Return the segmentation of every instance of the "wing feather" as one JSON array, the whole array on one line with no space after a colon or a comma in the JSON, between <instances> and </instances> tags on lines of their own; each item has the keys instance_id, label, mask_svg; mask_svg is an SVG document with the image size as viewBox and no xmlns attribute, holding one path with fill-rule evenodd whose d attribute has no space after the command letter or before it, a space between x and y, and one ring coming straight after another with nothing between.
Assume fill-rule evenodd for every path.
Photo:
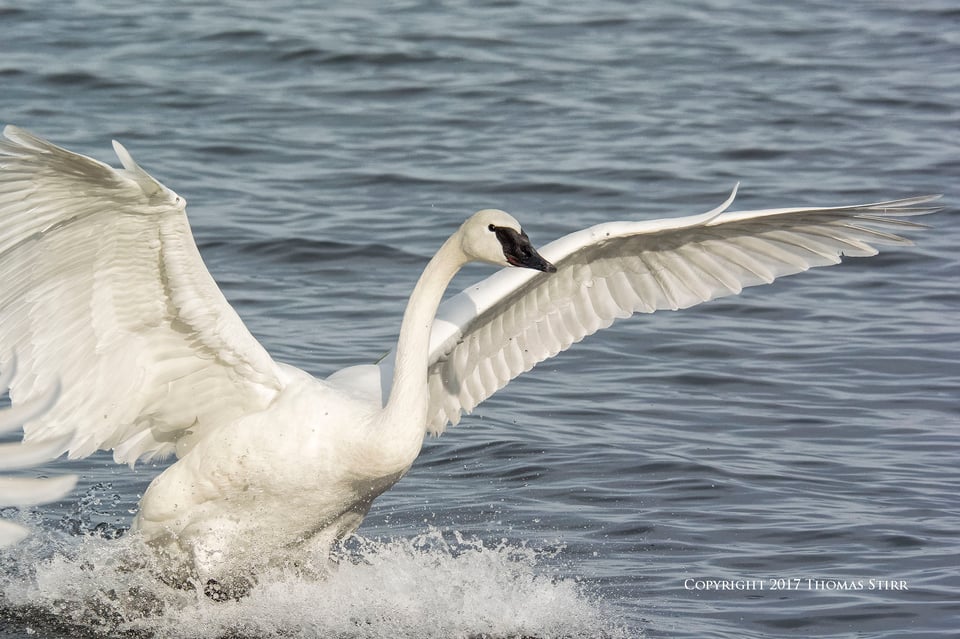
<instances>
[{"instance_id":1,"label":"wing feather","mask_svg":"<svg viewBox=\"0 0 960 639\"><path fill-rule=\"evenodd\" d=\"M624 222L604 224L574 233L544 247L541 253L559 269L550 275L515 269L501 271L443 303L432 338L430 376L431 432L439 433L516 376L612 322L638 312L685 308L716 298L739 293L745 287L773 282L776 278L839 262L846 256L870 256L878 253L875 245L910 244L896 232L923 227L902 217L931 213L939 208L929 204L937 195L845 207L774 209L724 213L733 196L723 206L703 215L646 222Z\"/></svg>"},{"instance_id":2,"label":"wing feather","mask_svg":"<svg viewBox=\"0 0 960 639\"><path fill-rule=\"evenodd\" d=\"M78 479L74 474L50 478L31 478L0 475L0 507L17 506L31 506L54 501L63 497L73 489ZM0 470L6 471L32 467L55 458L62 453L68 443L69 437L61 437L57 439L23 443L10 443L0 444ZM43 415L55 404L60 394L59 385L54 385L36 396L30 401L0 409L0 434L20 429L25 422ZM29 531L18 524L0 519L0 547L15 543L28 535ZM16 358L8 355L9 365L3 369L0 378L0 392L5 391L16 373Z\"/></svg>"},{"instance_id":3,"label":"wing feather","mask_svg":"<svg viewBox=\"0 0 960 639\"><path fill-rule=\"evenodd\" d=\"M0 349L17 353L19 367L9 390L14 403L28 401L57 381L65 388L59 401L45 417L28 422L24 429L28 440L70 436L70 457L81 457L100 449L113 450L118 463L187 451L194 441L219 424L268 405L283 383L276 364L255 340L223 296L202 261L185 215L185 201L142 170L119 143L113 145L125 168L118 169L51 144L20 129L7 126L0 144ZM9 359L0 357L0 366L8 366Z\"/></svg>"}]
</instances>

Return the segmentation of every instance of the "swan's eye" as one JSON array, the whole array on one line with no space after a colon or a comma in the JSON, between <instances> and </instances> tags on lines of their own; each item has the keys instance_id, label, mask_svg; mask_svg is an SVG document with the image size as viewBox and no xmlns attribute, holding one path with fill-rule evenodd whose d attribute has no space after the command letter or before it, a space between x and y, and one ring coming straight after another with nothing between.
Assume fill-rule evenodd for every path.
<instances>
[{"instance_id":1,"label":"swan's eye","mask_svg":"<svg viewBox=\"0 0 960 639\"><path fill-rule=\"evenodd\" d=\"M492 223L488 225L488 230L492 232L495 232L497 227L493 224Z\"/></svg>"}]
</instances>

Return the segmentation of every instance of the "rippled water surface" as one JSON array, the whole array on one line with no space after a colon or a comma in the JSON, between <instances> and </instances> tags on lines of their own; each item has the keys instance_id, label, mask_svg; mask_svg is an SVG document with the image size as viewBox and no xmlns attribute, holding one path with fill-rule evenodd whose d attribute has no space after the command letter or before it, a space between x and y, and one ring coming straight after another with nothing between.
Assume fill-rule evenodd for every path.
<instances>
[{"instance_id":1,"label":"rippled water surface","mask_svg":"<svg viewBox=\"0 0 960 639\"><path fill-rule=\"evenodd\" d=\"M947 210L925 219L935 230L917 235L918 245L806 274L686 311L638 317L617 324L514 382L440 439L431 439L408 476L378 500L330 579L320 583L274 574L240 602L220 603L157 583L135 538L103 539L124 530L141 492L160 467L116 468L107 455L52 464L41 472L79 471L82 485L67 501L18 516L36 529L30 541L0 555L0 636L311 637L952 637L960 626L960 503L958 221L953 211L960 165L960 10L947 1L746 3L700 0L669 3L577 2L123 3L0 4L0 118L111 163L110 138L121 139L146 169L187 198L195 234L208 266L252 331L276 358L324 375L345 365L373 361L392 346L407 296L424 262L467 213L490 205L515 213L538 244L599 221L689 214L712 208L740 180L738 208L849 203L944 191ZM478 266L456 281L462 285L489 272Z\"/></svg>"}]
</instances>

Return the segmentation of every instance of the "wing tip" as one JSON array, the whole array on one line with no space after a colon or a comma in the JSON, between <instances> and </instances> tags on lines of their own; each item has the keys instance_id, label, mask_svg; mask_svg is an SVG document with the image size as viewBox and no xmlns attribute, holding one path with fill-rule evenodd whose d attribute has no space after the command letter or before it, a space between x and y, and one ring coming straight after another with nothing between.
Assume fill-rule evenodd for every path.
<instances>
[{"instance_id":1,"label":"wing tip","mask_svg":"<svg viewBox=\"0 0 960 639\"><path fill-rule=\"evenodd\" d=\"M186 206L186 200L162 184L145 170L133 159L132 155L122 143L114 139L111 141L113 149L126 173L126 177L133 180L148 197L153 198L158 196L165 197L167 203L180 210L184 210Z\"/></svg>"},{"instance_id":2,"label":"wing tip","mask_svg":"<svg viewBox=\"0 0 960 639\"><path fill-rule=\"evenodd\" d=\"M112 138L111 143L113 148L124 169L136 173L144 173L140 166L136 163L127 149L120 142Z\"/></svg>"},{"instance_id":3,"label":"wing tip","mask_svg":"<svg viewBox=\"0 0 960 639\"><path fill-rule=\"evenodd\" d=\"M23 128L13 124L6 124L3 129L3 136L12 141L17 141L23 137L35 137Z\"/></svg>"},{"instance_id":4,"label":"wing tip","mask_svg":"<svg viewBox=\"0 0 960 639\"><path fill-rule=\"evenodd\" d=\"M11 154L16 153L21 153L25 150L42 151L51 144L42 139L23 128L12 124L6 124L3 129L3 136L8 141L0 143L5 153Z\"/></svg>"}]
</instances>

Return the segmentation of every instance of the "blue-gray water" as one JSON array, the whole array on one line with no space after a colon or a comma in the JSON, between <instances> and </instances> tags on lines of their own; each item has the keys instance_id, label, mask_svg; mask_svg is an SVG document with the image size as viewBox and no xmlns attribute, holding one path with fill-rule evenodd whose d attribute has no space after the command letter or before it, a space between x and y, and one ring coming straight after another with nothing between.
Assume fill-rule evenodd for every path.
<instances>
[{"instance_id":1,"label":"blue-gray water","mask_svg":"<svg viewBox=\"0 0 960 639\"><path fill-rule=\"evenodd\" d=\"M94 528L122 529L157 467L116 468L107 455L47 466L42 472L79 471L82 485L68 500L24 516L37 530L29 543L1 554L0 636L73 637L88 633L163 637L402 637L637 636L691 638L817 637L953 637L960 627L960 351L956 195L960 163L960 11L949 1L759 3L698 0L675 2L276 2L135 3L79 1L0 5L0 119L115 164L108 141L119 138L146 169L187 198L195 234L208 266L252 331L275 357L323 375L349 364L373 361L392 345L407 294L426 259L467 213L489 205L512 211L538 243L597 222L697 213L719 203L737 180L743 184L736 208L849 203L945 191L947 211L925 219L935 229L915 236L918 245L802 275L687 311L636 317L606 330L514 382L442 438L430 440L409 475L377 501L337 573L323 584L279 579L242 601L222 604L164 587L130 566L129 538L112 541L74 534ZM763 590L700 590L707 580L757 580ZM907 589L870 588L883 579ZM460 283L486 275L476 267Z\"/></svg>"}]
</instances>

